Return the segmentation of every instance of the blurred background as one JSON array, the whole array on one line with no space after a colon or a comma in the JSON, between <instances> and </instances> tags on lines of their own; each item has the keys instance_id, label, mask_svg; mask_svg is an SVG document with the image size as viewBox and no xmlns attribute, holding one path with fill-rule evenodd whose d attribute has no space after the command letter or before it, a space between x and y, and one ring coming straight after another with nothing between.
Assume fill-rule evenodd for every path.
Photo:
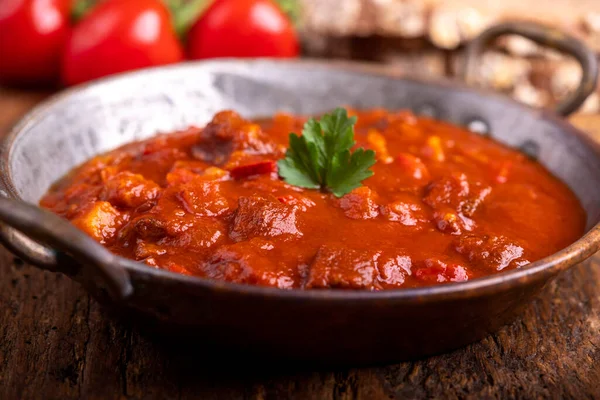
<instances>
[{"instance_id":1,"label":"blurred background","mask_svg":"<svg viewBox=\"0 0 600 400\"><path fill-rule=\"evenodd\" d=\"M489 26L505 21L523 20L537 22L555 27L582 40L596 51L600 50L600 0L554 0L550 2L542 0L451 0L342 0L338 1L316 0L300 0L301 9L299 23L306 55L347 58L373 61L414 75L428 77L457 77L462 67L464 45ZM479 66L479 84L503 92L524 103L539 107L551 106L575 89L581 76L581 71L575 60L553 50L541 47L529 40L518 36L507 36L500 39L488 49ZM600 107L599 95L595 92L580 109L579 113L597 113Z\"/></svg>"},{"instance_id":2,"label":"blurred background","mask_svg":"<svg viewBox=\"0 0 600 400\"><path fill-rule=\"evenodd\" d=\"M553 26L582 40L596 51L600 50L600 1L594 0L528 0L452 0L120 0L0 0L0 83L6 87L49 88L55 89L78 84L115 73L188 60L222 57L309 57L366 61L405 75L431 78L456 77L462 69L464 45L488 26L507 20L530 20ZM503 92L521 102L538 107L550 107L576 88L582 72L574 60L553 50L541 47L522 37L505 36L489 47L479 66L479 84ZM597 113L600 108L600 95L595 92L580 109L579 113Z\"/></svg>"}]
</instances>

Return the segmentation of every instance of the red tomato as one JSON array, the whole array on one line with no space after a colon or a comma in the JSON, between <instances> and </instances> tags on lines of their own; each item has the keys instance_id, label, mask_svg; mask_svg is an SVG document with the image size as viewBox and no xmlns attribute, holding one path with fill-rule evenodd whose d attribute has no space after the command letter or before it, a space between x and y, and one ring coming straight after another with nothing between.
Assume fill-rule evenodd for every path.
<instances>
[{"instance_id":1,"label":"red tomato","mask_svg":"<svg viewBox=\"0 0 600 400\"><path fill-rule=\"evenodd\" d=\"M270 0L216 0L193 26L188 34L189 50L189 56L193 59L198 59L224 57L278 57L285 58L298 56L299 50L298 40L292 24L275 3Z\"/></svg>"},{"instance_id":2,"label":"red tomato","mask_svg":"<svg viewBox=\"0 0 600 400\"><path fill-rule=\"evenodd\" d=\"M72 85L109 75L126 71L142 68L179 62L183 59L183 50L179 42L171 22L168 10L160 0L106 0L95 7L75 26L67 42L63 56L62 75L64 83Z\"/></svg>"},{"instance_id":3,"label":"red tomato","mask_svg":"<svg viewBox=\"0 0 600 400\"><path fill-rule=\"evenodd\" d=\"M31 84L50 83L59 77L61 52L67 38L69 30L69 16L71 0L1 0L0 5L0 82L11 84Z\"/></svg>"}]
</instances>

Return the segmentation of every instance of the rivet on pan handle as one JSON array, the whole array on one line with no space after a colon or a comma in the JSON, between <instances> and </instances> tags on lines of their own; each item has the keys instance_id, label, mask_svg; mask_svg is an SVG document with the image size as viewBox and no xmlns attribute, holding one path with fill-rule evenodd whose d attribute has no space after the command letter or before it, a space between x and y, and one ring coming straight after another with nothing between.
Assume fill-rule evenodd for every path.
<instances>
[{"instance_id":1,"label":"rivet on pan handle","mask_svg":"<svg viewBox=\"0 0 600 400\"><path fill-rule=\"evenodd\" d=\"M466 58L463 78L467 84L473 84L475 80L479 57L491 41L503 35L513 34L525 37L538 43L571 55L578 61L582 69L582 77L578 87L570 96L558 105L555 110L559 115L566 116L576 111L596 88L598 69L598 65L595 53L581 41L554 28L530 22L507 22L490 27L469 43L466 49Z\"/></svg>"},{"instance_id":2,"label":"rivet on pan handle","mask_svg":"<svg viewBox=\"0 0 600 400\"><path fill-rule=\"evenodd\" d=\"M130 296L133 291L129 276L126 270L119 266L118 258L90 237L66 220L57 215L30 204L17 200L12 199L0 194L0 220L3 225L1 239L9 248L26 261L44 269L55 271L67 272L77 263L83 268L91 268L93 273L103 279L110 294L114 299L122 300ZM58 251L66 253L62 256Z\"/></svg>"}]
</instances>

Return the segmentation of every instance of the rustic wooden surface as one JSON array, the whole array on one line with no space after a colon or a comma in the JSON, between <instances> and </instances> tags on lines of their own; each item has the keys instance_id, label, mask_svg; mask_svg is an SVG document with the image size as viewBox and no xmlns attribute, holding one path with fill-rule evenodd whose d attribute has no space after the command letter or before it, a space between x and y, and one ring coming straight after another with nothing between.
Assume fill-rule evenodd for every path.
<instances>
[{"instance_id":1,"label":"rustic wooden surface","mask_svg":"<svg viewBox=\"0 0 600 400\"><path fill-rule=\"evenodd\" d=\"M290 398L333 399L426 398L600 398L600 254L583 264L572 269L548 286L544 292L526 311L521 319L492 336L458 351L420 361L379 367L331 370L317 368L278 366L245 368L237 366L235 358L224 360L217 366L200 355L165 349L136 330L107 317L102 309L75 283L63 276L40 271L17 260L6 250L0 248L0 399L106 399L121 398L280 399ZM0 90L0 131L2 135L24 111L43 98L43 94ZM576 124L596 131L600 139L600 116L573 118Z\"/></svg>"}]
</instances>

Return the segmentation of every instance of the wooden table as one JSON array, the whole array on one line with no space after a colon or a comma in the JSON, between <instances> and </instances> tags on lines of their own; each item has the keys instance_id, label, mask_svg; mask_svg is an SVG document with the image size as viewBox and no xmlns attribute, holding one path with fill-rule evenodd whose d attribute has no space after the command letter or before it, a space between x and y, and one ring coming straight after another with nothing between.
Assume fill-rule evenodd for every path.
<instances>
[{"instance_id":1,"label":"wooden table","mask_svg":"<svg viewBox=\"0 0 600 400\"><path fill-rule=\"evenodd\" d=\"M423 360L373 368L326 370L315 367L313 371L280 366L245 369L236 368L236 359L225 360L224 367L216 368L199 357L165 350L136 330L110 319L79 285L60 275L40 271L19 261L4 249L0 250L0 399L152 398L259 399L309 398L313 399L444 398L600 398L600 254L580 266L573 268L551 284L518 321L482 341L452 353ZM0 91L0 131L2 135L19 116L42 98L44 94ZM573 118L574 123L600 136L600 116Z\"/></svg>"}]
</instances>

